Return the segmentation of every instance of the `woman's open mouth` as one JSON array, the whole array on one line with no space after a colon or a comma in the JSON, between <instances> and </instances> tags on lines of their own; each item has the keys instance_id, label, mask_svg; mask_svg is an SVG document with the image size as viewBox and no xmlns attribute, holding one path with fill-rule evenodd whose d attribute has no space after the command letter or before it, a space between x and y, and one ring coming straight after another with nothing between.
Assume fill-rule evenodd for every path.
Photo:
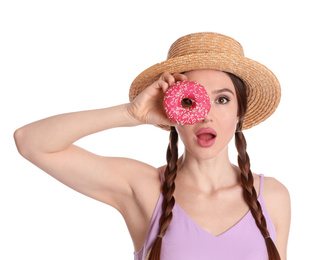
<instances>
[{"instance_id":1,"label":"woman's open mouth","mask_svg":"<svg viewBox=\"0 0 327 260\"><path fill-rule=\"evenodd\" d=\"M196 137L198 144L202 147L208 147L212 146L215 142L217 134L212 128L202 128L196 132Z\"/></svg>"}]
</instances>

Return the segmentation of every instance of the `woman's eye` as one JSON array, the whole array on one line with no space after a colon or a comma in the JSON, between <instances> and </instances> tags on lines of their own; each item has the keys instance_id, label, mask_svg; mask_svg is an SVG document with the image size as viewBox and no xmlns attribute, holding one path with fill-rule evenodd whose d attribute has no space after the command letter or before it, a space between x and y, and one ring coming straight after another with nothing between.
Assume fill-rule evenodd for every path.
<instances>
[{"instance_id":1,"label":"woman's eye","mask_svg":"<svg viewBox=\"0 0 327 260\"><path fill-rule=\"evenodd\" d=\"M230 100L226 97L220 97L216 99L216 103L221 104L225 104L229 102Z\"/></svg>"}]
</instances>

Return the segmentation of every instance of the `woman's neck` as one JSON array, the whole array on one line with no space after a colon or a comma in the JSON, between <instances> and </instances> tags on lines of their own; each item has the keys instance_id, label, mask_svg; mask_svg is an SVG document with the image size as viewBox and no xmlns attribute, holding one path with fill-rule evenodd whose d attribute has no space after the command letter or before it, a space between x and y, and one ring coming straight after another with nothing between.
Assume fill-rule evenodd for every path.
<instances>
[{"instance_id":1,"label":"woman's neck","mask_svg":"<svg viewBox=\"0 0 327 260\"><path fill-rule=\"evenodd\" d=\"M182 157L179 158L178 165L178 173L176 178L176 182L182 182L189 185L195 186L200 189L206 192L210 192L221 188L233 186L239 184L239 172L238 168L230 162L228 155L228 150L227 148L214 158L206 159L202 159L196 158L186 151L185 152Z\"/></svg>"}]
</instances>

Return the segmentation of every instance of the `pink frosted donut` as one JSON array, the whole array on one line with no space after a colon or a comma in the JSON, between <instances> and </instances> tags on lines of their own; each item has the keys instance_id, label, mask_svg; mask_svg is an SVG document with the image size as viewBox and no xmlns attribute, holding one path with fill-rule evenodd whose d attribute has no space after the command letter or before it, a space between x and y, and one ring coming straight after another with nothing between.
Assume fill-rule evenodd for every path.
<instances>
[{"instance_id":1,"label":"pink frosted donut","mask_svg":"<svg viewBox=\"0 0 327 260\"><path fill-rule=\"evenodd\" d=\"M183 82L178 82L171 86L167 91L164 96L164 107L168 118L172 121L179 124L184 125L191 125L203 120L207 115L211 107L210 102L210 98L205 88L201 85L195 82L189 81L181 81Z\"/></svg>"}]
</instances>

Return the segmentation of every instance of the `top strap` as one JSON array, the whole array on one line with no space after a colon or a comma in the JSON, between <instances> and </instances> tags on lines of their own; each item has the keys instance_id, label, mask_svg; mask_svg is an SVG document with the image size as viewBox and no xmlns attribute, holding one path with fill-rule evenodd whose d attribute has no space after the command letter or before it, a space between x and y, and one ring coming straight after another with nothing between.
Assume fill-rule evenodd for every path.
<instances>
[{"instance_id":1,"label":"top strap","mask_svg":"<svg viewBox=\"0 0 327 260\"><path fill-rule=\"evenodd\" d=\"M163 178L161 170L158 168L159 173L161 181L162 185L163 183Z\"/></svg>"},{"instance_id":2,"label":"top strap","mask_svg":"<svg viewBox=\"0 0 327 260\"><path fill-rule=\"evenodd\" d=\"M262 194L263 188L264 178L264 174L260 174L260 178L259 191L259 196L263 195Z\"/></svg>"}]
</instances>

